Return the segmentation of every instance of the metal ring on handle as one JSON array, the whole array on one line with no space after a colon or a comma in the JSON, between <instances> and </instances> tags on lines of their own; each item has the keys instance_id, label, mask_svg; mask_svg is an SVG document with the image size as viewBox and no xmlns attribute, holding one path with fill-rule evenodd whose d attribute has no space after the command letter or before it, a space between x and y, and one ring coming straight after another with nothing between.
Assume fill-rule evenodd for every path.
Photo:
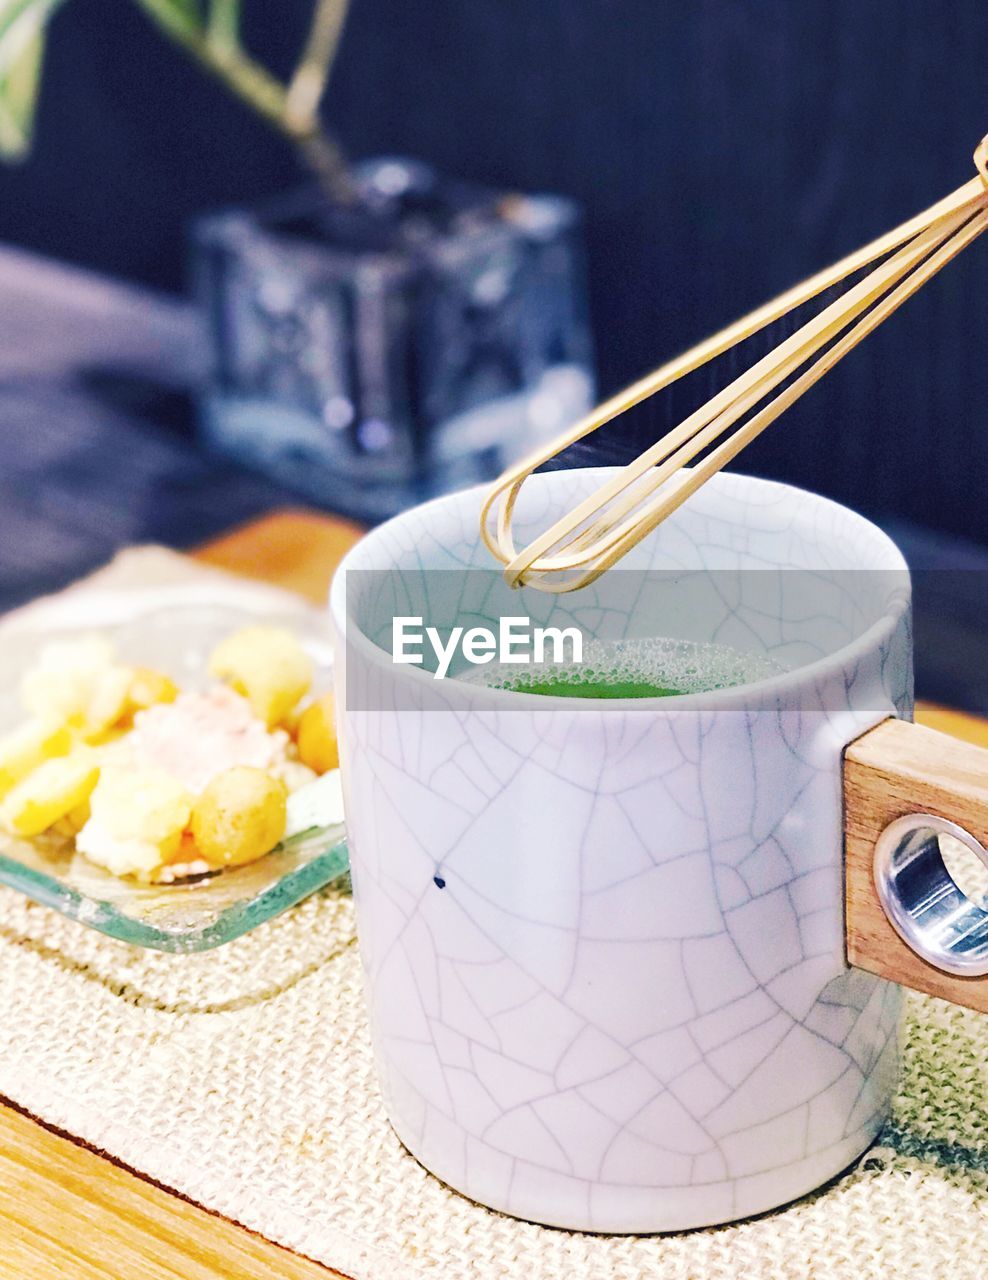
<instances>
[{"instance_id":1,"label":"metal ring on handle","mask_svg":"<svg viewBox=\"0 0 988 1280\"><path fill-rule=\"evenodd\" d=\"M978 977L988 974L988 910L968 897L951 878L939 847L939 836L946 833L961 842L988 866L988 852L975 837L958 825L935 815L918 813L896 819L883 832L876 843L873 864L876 889L888 920L905 943L920 957L943 972L963 977Z\"/></svg>"}]
</instances>

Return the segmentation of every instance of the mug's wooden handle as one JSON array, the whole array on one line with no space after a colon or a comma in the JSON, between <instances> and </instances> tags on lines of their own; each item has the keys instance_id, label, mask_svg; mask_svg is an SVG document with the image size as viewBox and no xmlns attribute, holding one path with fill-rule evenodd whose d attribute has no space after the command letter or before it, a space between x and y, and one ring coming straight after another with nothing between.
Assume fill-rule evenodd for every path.
<instances>
[{"instance_id":1,"label":"mug's wooden handle","mask_svg":"<svg viewBox=\"0 0 988 1280\"><path fill-rule=\"evenodd\" d=\"M972 977L945 972L913 951L892 926L880 897L874 871L875 851L880 837L893 821L914 814L930 814L961 827L983 846L988 846L988 750L925 727L891 718L858 738L845 751L844 771L847 957L851 964L903 985L984 1012L988 1012L988 976Z\"/></svg>"}]
</instances>

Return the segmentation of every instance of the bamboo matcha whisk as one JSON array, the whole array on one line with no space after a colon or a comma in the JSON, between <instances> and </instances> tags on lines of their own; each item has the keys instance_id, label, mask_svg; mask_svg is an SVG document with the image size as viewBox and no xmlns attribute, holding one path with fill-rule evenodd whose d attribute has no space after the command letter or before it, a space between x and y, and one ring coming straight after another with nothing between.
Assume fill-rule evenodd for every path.
<instances>
[{"instance_id":1,"label":"bamboo matcha whisk","mask_svg":"<svg viewBox=\"0 0 988 1280\"><path fill-rule=\"evenodd\" d=\"M930 278L988 228L988 136L974 152L978 175L934 206L720 331L604 403L549 445L505 471L486 498L481 515L481 533L488 548L504 566L504 576L511 586L528 585L549 592L568 592L589 584L614 564L725 465ZM527 477L557 453L859 270L873 263L879 263L861 280L687 418L521 550L515 546L512 524L517 497ZM686 465L707 448L711 451L690 469ZM770 394L790 377L792 381L775 395Z\"/></svg>"}]
</instances>

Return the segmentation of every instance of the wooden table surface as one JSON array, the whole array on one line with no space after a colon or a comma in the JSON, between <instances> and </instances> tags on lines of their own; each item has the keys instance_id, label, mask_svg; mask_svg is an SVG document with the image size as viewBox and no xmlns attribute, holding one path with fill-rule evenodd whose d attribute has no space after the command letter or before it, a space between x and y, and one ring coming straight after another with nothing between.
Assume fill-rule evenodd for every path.
<instances>
[{"instance_id":1,"label":"wooden table surface","mask_svg":"<svg viewBox=\"0 0 988 1280\"><path fill-rule=\"evenodd\" d=\"M0 1101L0 1279L8 1280L90 1280L239 1280L244 1277L322 1280L341 1274L302 1258L170 1192ZM197 553L198 559L243 575L289 587L315 602L323 602L335 566L361 533L353 524L307 511L291 510L272 514L208 544ZM917 720L988 747L988 721L924 704L918 709Z\"/></svg>"}]
</instances>

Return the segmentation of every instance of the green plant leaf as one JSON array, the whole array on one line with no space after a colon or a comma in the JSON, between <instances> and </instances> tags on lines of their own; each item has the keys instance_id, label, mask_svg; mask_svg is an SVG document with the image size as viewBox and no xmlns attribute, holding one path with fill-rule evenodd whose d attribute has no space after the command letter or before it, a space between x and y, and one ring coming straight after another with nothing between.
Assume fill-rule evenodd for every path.
<instances>
[{"instance_id":1,"label":"green plant leaf","mask_svg":"<svg viewBox=\"0 0 988 1280\"><path fill-rule=\"evenodd\" d=\"M64 0L0 0L0 158L19 159L29 150L43 58L45 24Z\"/></svg>"},{"instance_id":2,"label":"green plant leaf","mask_svg":"<svg viewBox=\"0 0 988 1280\"><path fill-rule=\"evenodd\" d=\"M20 159L29 150L43 54L44 36L39 30L31 38L5 73L0 74L0 157L11 160Z\"/></svg>"},{"instance_id":3,"label":"green plant leaf","mask_svg":"<svg viewBox=\"0 0 988 1280\"><path fill-rule=\"evenodd\" d=\"M201 0L163 0L163 8L170 8L178 15L187 20L192 19L197 25L202 23L202 5Z\"/></svg>"},{"instance_id":4,"label":"green plant leaf","mask_svg":"<svg viewBox=\"0 0 988 1280\"><path fill-rule=\"evenodd\" d=\"M239 40L241 0L209 0L208 33L210 41L215 44L231 48L236 46Z\"/></svg>"},{"instance_id":5,"label":"green plant leaf","mask_svg":"<svg viewBox=\"0 0 988 1280\"><path fill-rule=\"evenodd\" d=\"M0 0L0 72L8 65L8 46L19 50L29 40L30 36L41 30L52 15L65 0Z\"/></svg>"},{"instance_id":6,"label":"green plant leaf","mask_svg":"<svg viewBox=\"0 0 988 1280\"><path fill-rule=\"evenodd\" d=\"M200 0L136 0L137 4L167 32L172 35L181 35L187 37L204 34L204 29Z\"/></svg>"}]
</instances>

